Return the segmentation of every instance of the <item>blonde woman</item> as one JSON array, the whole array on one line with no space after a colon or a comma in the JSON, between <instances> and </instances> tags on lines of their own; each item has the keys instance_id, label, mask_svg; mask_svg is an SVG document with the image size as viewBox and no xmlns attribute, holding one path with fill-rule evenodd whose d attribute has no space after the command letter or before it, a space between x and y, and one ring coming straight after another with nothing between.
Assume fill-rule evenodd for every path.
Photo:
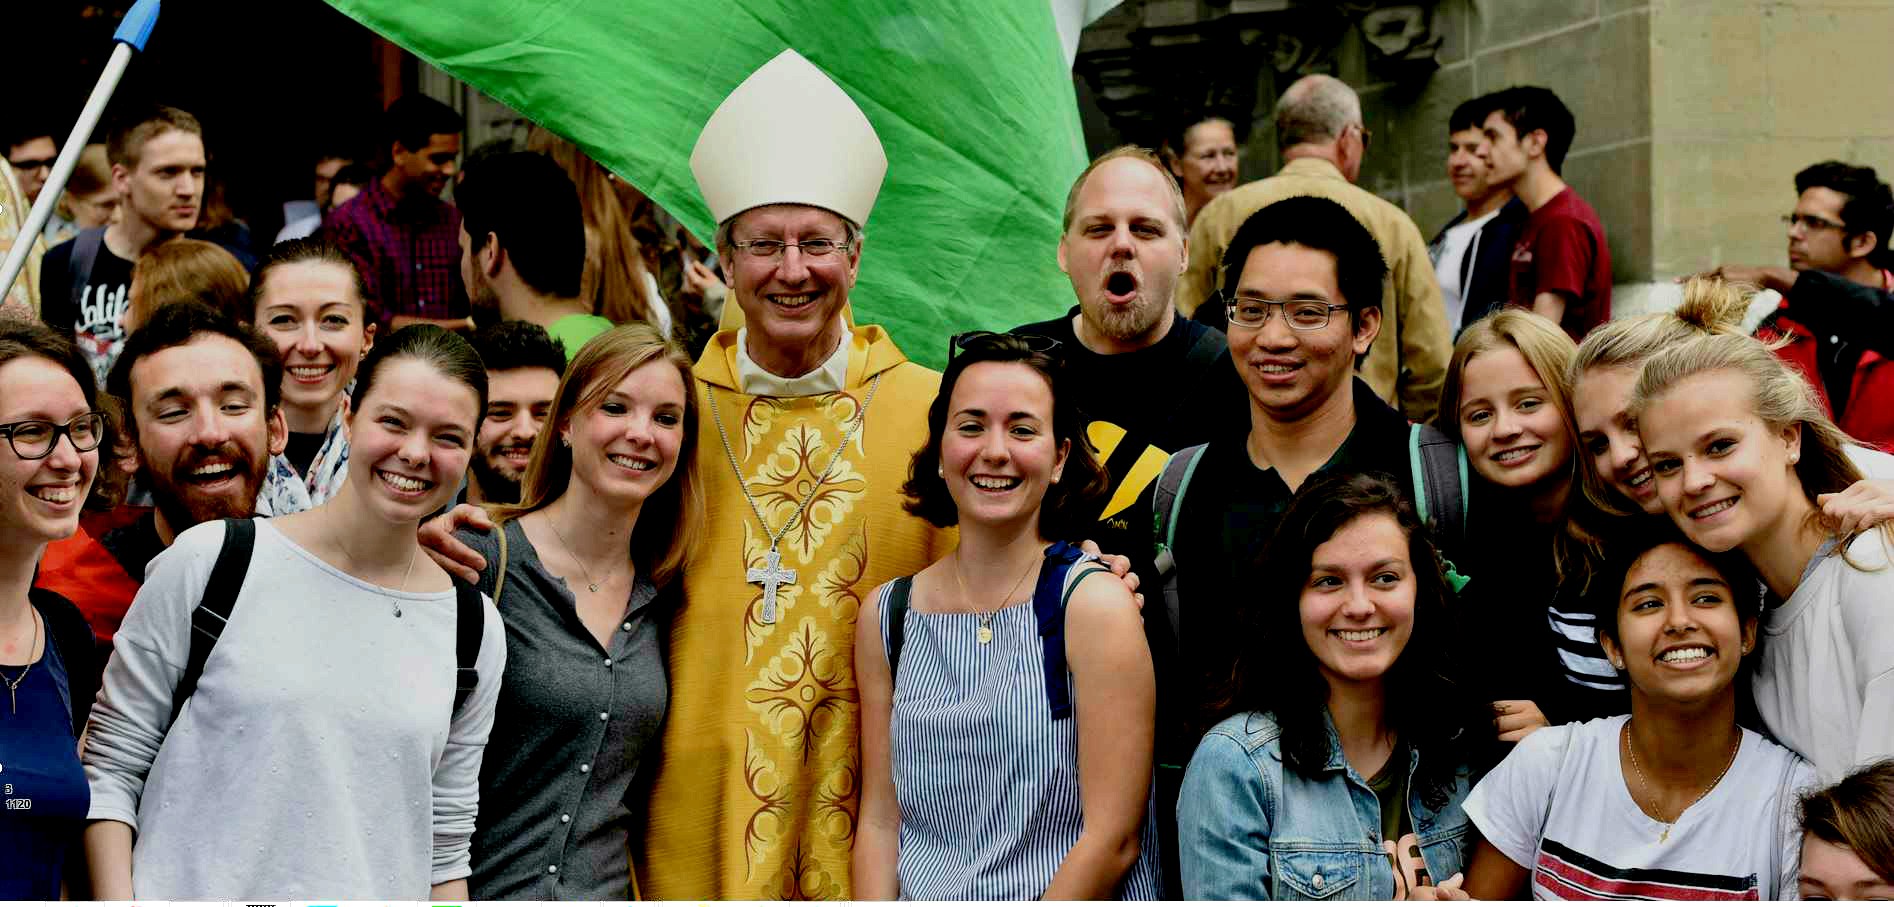
<instances>
[{"instance_id":1,"label":"blonde woman","mask_svg":"<svg viewBox=\"0 0 1894 907\"><path fill-rule=\"evenodd\" d=\"M1468 540L1456 568L1471 579L1462 596L1476 618L1468 631L1521 654L1486 672L1484 680L1494 699L1501 739L1511 743L1548 724L1619 714L1628 706L1623 683L1603 656L1591 607L1584 601L1590 569L1583 533L1574 526L1573 480L1577 472L1576 431L1571 421L1564 376L1576 346L1558 324L1524 309L1507 308L1471 324L1457 341L1445 382L1440 428L1463 445L1471 475Z\"/></svg>"},{"instance_id":2,"label":"blonde woman","mask_svg":"<svg viewBox=\"0 0 1894 907\"><path fill-rule=\"evenodd\" d=\"M1863 479L1857 445L1829 420L1813 388L1758 340L1725 333L1709 333L1662 352L1643 365L1629 407L1664 510L1692 541L1714 552L1740 550L1782 605L1770 610L1763 624L1765 642L1752 687L1757 709L1773 736L1811 761L1824 782L1836 781L1857 765L1894 754L1894 579L1894 546L1885 530L1849 532L1819 507L1819 495L1841 492Z\"/></svg>"},{"instance_id":3,"label":"blonde woman","mask_svg":"<svg viewBox=\"0 0 1894 907\"><path fill-rule=\"evenodd\" d=\"M533 449L518 504L492 508L497 529L461 531L459 538L486 559L478 587L499 600L509 643L508 665L481 778L481 819L473 843L472 895L476 900L624 900L634 897L628 851L633 807L626 796L665 715L668 691L661 645L665 614L676 603L676 579L703 517L693 452L697 414L689 358L645 324L615 327L588 342L571 362Z\"/></svg>"}]
</instances>

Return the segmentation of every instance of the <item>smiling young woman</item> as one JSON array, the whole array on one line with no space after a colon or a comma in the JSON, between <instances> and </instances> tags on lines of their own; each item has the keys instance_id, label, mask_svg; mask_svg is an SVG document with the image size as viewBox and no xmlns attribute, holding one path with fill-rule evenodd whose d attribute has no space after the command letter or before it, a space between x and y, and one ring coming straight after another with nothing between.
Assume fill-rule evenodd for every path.
<instances>
[{"instance_id":1,"label":"smiling young woman","mask_svg":"<svg viewBox=\"0 0 1894 907\"><path fill-rule=\"evenodd\" d=\"M457 584L423 552L416 537L419 521L450 502L465 471L486 394L486 371L467 342L436 326L397 330L364 361L348 408L354 465L332 499L313 510L268 520L206 522L184 532L154 561L119 633L83 755L94 797L85 839L97 897L212 900L252 890L356 898L465 898L481 760L493 720L505 657L505 630L490 600ZM212 589L232 586L221 553L247 530L254 538L224 619L197 613ZM179 679L195 652L196 628L211 620L224 627L192 690ZM300 846L281 846L284 828L298 829Z\"/></svg>"},{"instance_id":2,"label":"smiling young woman","mask_svg":"<svg viewBox=\"0 0 1894 907\"><path fill-rule=\"evenodd\" d=\"M679 596L676 581L700 530L704 506L696 468L697 409L689 358L648 325L611 328L580 349L560 382L524 475L519 504L494 507L495 530L462 530L457 537L486 559L478 587L501 603L509 639L507 670L481 776L482 820L472 843L471 896L477 900L623 900L633 897L632 866L626 857L640 800L626 795L652 750L671 694L661 644Z\"/></svg>"},{"instance_id":3,"label":"smiling young woman","mask_svg":"<svg viewBox=\"0 0 1894 907\"><path fill-rule=\"evenodd\" d=\"M0 688L0 765L4 770L6 808L0 811L0 853L6 853L6 871L0 871L0 900L59 900L66 884L80 882L64 874L68 855L77 850L89 800L88 786L76 750L96 689L97 668L92 633L77 608L63 596L33 586L37 564L48 543L72 536L98 467L98 447L107 440L91 368L74 345L37 321L0 320Z\"/></svg>"},{"instance_id":4,"label":"smiling young woman","mask_svg":"<svg viewBox=\"0 0 1894 907\"><path fill-rule=\"evenodd\" d=\"M1318 475L1297 493L1254 571L1260 587L1238 604L1237 634L1262 644L1243 649L1211 708L1216 721L1189 762L1177 808L1183 895L1191 900L1401 899L1418 888L1455 881L1470 827L1460 805L1494 742L1493 711L1462 684L1448 587L1426 529L1390 478L1374 474Z\"/></svg>"},{"instance_id":5,"label":"smiling young woman","mask_svg":"<svg viewBox=\"0 0 1894 907\"><path fill-rule=\"evenodd\" d=\"M978 333L959 336L929 416L930 441L915 454L906 493L910 511L939 526L959 526L959 545L951 556L877 589L857 623L854 657L861 696L862 804L853 854L854 896L862 899L1007 900L1154 899L1162 892L1152 799L1155 681L1138 609L1125 585L1060 539L1095 520L1107 477L1088 447L1052 341L1045 337Z\"/></svg>"},{"instance_id":6,"label":"smiling young woman","mask_svg":"<svg viewBox=\"0 0 1894 907\"><path fill-rule=\"evenodd\" d=\"M1605 650L1631 689L1631 714L1544 729L1523 741L1468 797L1465 808L1481 836L1468 867L1465 891L1476 899L1785 899L1793 897L1799 839L1788 817L1798 792L1813 783L1813 769L1793 753L1736 723L1738 689L1744 661L1756 644L1759 603L1753 575L1741 557L1712 554L1669 531L1633 546L1638 552L1605 579L1614 596L1599 602L1598 623Z\"/></svg>"},{"instance_id":7,"label":"smiling young woman","mask_svg":"<svg viewBox=\"0 0 1894 907\"><path fill-rule=\"evenodd\" d=\"M1741 551L1782 606L1771 609L1762 628L1768 640L1753 686L1758 711L1773 736L1810 760L1825 782L1833 782L1859 763L1894 755L1894 625L1885 606L1894 596L1894 548L1886 528L1847 531L1817 503L1820 496L1844 491L1862 479L1861 451L1827 416L1809 384L1760 342L1743 336L1708 334L1660 354L1644 366L1631 406L1665 511L1692 541L1713 551Z\"/></svg>"}]
</instances>

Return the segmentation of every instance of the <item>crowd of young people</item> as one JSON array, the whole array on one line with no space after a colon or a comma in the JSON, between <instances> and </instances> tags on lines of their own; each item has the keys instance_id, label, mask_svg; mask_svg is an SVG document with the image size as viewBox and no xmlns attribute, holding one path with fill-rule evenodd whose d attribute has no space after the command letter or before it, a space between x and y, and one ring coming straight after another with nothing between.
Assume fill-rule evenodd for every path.
<instances>
[{"instance_id":1,"label":"crowd of young people","mask_svg":"<svg viewBox=\"0 0 1894 907\"><path fill-rule=\"evenodd\" d=\"M1229 353L1248 405L1207 441L1115 471L1094 445L1109 399L1076 384L1092 294L1130 300L1182 270L1186 200L1153 156L1116 151L1078 178L1059 249L1081 299L1070 342L1035 331L958 334L939 380L845 313L874 185L810 185L811 168L735 159L700 170L740 327L719 331L698 363L647 323L607 328L573 349L548 398L534 403L529 451L474 469L501 364L427 318L384 333L356 260L319 238L280 243L245 289L141 276L106 363L39 322L0 320L0 680L7 688L0 769L30 804L0 822L0 846L30 859L0 881L11 897L621 900L709 872L759 877L772 893L932 899L1767 898L1891 893L1894 727L1894 458L1844 435L1801 373L1737 328L1746 290L1714 279L1689 282L1677 311L1602 323L1576 342L1558 322L1520 307L1490 313L1459 333L1434 425L1413 425L1358 376L1380 333L1387 263L1372 232L1338 201L1298 194L1266 205L1235 227L1216 275ZM683 796L714 814L729 784L690 787L680 761L715 762L732 726L743 736L736 782L761 800L735 850L680 851ZM117 469L156 507L94 540L79 528L90 490ZM811 66L715 115L699 143L729 147L727 109L764 111L822 78ZM463 236L463 265L507 274L496 229ZM828 834L778 867L765 850L806 815ZM717 546L742 548L743 595L715 596ZM786 636L764 688L730 670ZM772 741L716 710L717 696L764 717ZM1133 518L1096 551L1102 511ZM114 563L123 574L102 585L82 566ZM486 510L452 506L477 489Z\"/></svg>"}]
</instances>

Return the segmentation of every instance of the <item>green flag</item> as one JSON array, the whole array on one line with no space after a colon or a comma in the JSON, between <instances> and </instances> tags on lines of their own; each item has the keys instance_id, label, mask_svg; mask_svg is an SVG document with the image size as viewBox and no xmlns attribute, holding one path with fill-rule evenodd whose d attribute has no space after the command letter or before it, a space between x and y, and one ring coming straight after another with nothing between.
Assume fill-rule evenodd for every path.
<instances>
[{"instance_id":1,"label":"green flag","mask_svg":"<svg viewBox=\"0 0 1894 907\"><path fill-rule=\"evenodd\" d=\"M873 123L889 158L888 175L869 221L860 280L851 297L858 321L885 325L909 358L940 368L952 333L979 328L998 330L1054 316L1071 305L1072 294L1053 257L1066 190L1086 161L1071 79L1050 5L1040 0L414 0L328 0L332 5L409 51L573 142L644 192L706 241L715 227L692 179L688 159L699 130L729 91L788 46L804 55L845 89ZM773 140L793 144L799 137L789 133Z\"/></svg>"}]
</instances>

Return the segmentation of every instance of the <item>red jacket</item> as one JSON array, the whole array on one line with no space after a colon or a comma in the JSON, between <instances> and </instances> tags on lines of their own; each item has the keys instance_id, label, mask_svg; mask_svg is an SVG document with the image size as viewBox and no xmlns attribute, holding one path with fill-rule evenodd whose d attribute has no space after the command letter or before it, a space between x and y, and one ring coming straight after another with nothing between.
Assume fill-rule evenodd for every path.
<instances>
[{"instance_id":1,"label":"red jacket","mask_svg":"<svg viewBox=\"0 0 1894 907\"><path fill-rule=\"evenodd\" d=\"M1829 404L1817 357L1817 341L1810 331L1786 315L1787 300L1758 330L1757 337L1768 341L1787 334L1790 341L1775 351L1779 357L1799 370L1821 398L1840 428L1858 440L1888 452L1894 452L1894 362L1872 351L1863 352L1857 365L1844 411L1837 416Z\"/></svg>"}]
</instances>

